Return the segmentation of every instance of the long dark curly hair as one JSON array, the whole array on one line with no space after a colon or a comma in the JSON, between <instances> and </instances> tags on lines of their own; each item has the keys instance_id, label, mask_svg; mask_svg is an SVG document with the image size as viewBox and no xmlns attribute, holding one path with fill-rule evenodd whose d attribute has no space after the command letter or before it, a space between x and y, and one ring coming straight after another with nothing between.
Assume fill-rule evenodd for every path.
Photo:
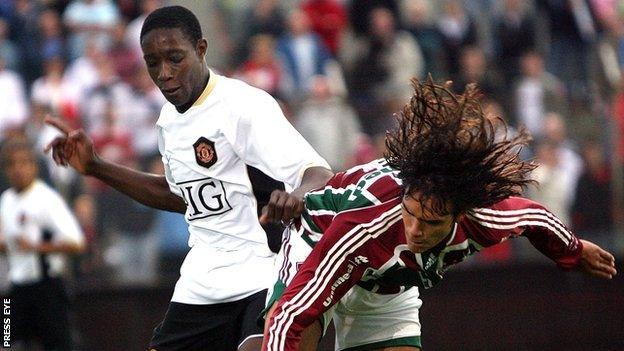
<instances>
[{"instance_id":1,"label":"long dark curly hair","mask_svg":"<svg viewBox=\"0 0 624 351\"><path fill-rule=\"evenodd\" d=\"M514 136L507 135L506 124L498 117L484 115L480 102L480 93L475 84L468 84L463 94L455 94L450 89L450 83L436 84L430 77L424 82L412 80L414 95L398 116L398 128L386 134L386 158L390 166L398 170L406 194L413 195L423 203L430 199L430 210L446 215L448 204L453 215L464 213L473 208L486 207L514 195L519 195L525 185L532 182L527 175L537 166L532 162L522 161L519 156L520 148L530 141L528 133L523 128ZM497 124L501 127L504 134L502 138L496 138Z\"/></svg>"}]
</instances>

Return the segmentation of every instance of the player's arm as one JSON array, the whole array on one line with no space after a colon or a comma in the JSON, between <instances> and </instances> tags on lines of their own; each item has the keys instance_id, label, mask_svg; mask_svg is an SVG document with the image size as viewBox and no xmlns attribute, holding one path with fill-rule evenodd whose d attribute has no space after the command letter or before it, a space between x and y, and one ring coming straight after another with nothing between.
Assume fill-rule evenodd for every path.
<instances>
[{"instance_id":1,"label":"player's arm","mask_svg":"<svg viewBox=\"0 0 624 351\"><path fill-rule=\"evenodd\" d=\"M532 245L545 255L557 263L560 268L564 269L579 268L589 274L609 279L616 274L615 261L613 255L591 242L580 239L565 227L562 221L540 204L524 198L516 197L511 197L496 204L489 208L475 209L466 215L467 220L461 224L469 226L472 230L468 230L476 241L483 246L490 246L500 242L508 237L521 235L528 238Z\"/></svg>"},{"instance_id":2,"label":"player's arm","mask_svg":"<svg viewBox=\"0 0 624 351\"><path fill-rule=\"evenodd\" d=\"M302 334L305 329L317 320L343 296L350 289L359 281L368 265L368 260L354 260L357 256L361 255L365 257L369 255L370 245L374 244L371 235L359 225L354 226L337 218L330 226L304 262L277 303L266 323L263 350L268 351L291 351L298 350Z\"/></svg>"},{"instance_id":3,"label":"player's arm","mask_svg":"<svg viewBox=\"0 0 624 351\"><path fill-rule=\"evenodd\" d=\"M240 157L249 165L257 168L274 179L284 182L292 191L275 190L271 195L268 203L263 210L261 222L287 222L294 218L298 217L303 209L303 195L309 191L323 186L333 175L328 164L309 144L289 122L283 114L277 102L265 92L258 92L248 95L249 101L239 108L240 119L237 124L236 133L232 140L232 144Z\"/></svg>"},{"instance_id":4,"label":"player's arm","mask_svg":"<svg viewBox=\"0 0 624 351\"><path fill-rule=\"evenodd\" d=\"M19 237L17 240L17 246L18 250L28 252L34 252L46 254L49 253L77 254L84 252L85 248L84 244L71 241L49 242L38 243L34 243L30 241L23 237Z\"/></svg>"},{"instance_id":5,"label":"player's arm","mask_svg":"<svg viewBox=\"0 0 624 351\"><path fill-rule=\"evenodd\" d=\"M52 149L52 155L55 162L59 165L73 167L81 174L94 177L143 204L158 209L182 213L186 211L186 206L182 198L172 193L166 180L165 176L142 172L117 164L107 161L99 157L95 151L92 141L83 130L73 130L63 122L46 116L45 122L59 129L64 134L55 139L46 147L46 151Z\"/></svg>"},{"instance_id":6,"label":"player's arm","mask_svg":"<svg viewBox=\"0 0 624 351\"><path fill-rule=\"evenodd\" d=\"M281 220L286 222L293 218L299 217L304 208L303 197L307 192L318 188L324 186L329 179L334 175L328 168L320 167L312 167L305 170L300 186L290 193L280 190L273 190L269 201L263 210L263 214L260 221L264 224L270 221L277 221Z\"/></svg>"}]
</instances>

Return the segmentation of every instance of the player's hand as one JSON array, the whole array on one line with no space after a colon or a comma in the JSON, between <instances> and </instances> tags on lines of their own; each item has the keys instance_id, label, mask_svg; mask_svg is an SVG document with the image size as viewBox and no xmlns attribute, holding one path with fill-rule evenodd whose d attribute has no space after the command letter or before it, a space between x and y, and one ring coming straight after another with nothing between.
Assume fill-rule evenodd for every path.
<instances>
[{"instance_id":1,"label":"player's hand","mask_svg":"<svg viewBox=\"0 0 624 351\"><path fill-rule=\"evenodd\" d=\"M299 216L305 207L302 199L298 197L281 190L274 190L271 194L269 202L262 210L262 214L259 220L262 225L267 224L270 222L280 222L285 225L289 224L291 220Z\"/></svg>"},{"instance_id":2,"label":"player's hand","mask_svg":"<svg viewBox=\"0 0 624 351\"><path fill-rule=\"evenodd\" d=\"M63 133L57 137L45 147L45 153L52 149L52 157L57 165L65 166L69 165L75 169L80 173L84 175L88 175L92 166L94 165L98 158L97 154L95 153L92 140L86 134L82 129L74 130L61 120L47 116L43 120Z\"/></svg>"},{"instance_id":3,"label":"player's hand","mask_svg":"<svg viewBox=\"0 0 624 351\"><path fill-rule=\"evenodd\" d=\"M582 239L583 249L581 255L580 268L589 274L610 280L617 273L615 266L615 259L613 255L599 247L599 246L591 242Z\"/></svg>"}]
</instances>

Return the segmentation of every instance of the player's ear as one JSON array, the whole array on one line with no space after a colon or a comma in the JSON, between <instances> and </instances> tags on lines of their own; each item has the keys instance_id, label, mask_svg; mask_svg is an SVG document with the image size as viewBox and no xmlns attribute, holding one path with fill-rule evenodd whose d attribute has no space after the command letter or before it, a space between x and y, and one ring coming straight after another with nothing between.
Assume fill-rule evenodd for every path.
<instances>
[{"instance_id":1,"label":"player's ear","mask_svg":"<svg viewBox=\"0 0 624 351\"><path fill-rule=\"evenodd\" d=\"M207 48L208 44L206 39L205 38L201 38L201 39L197 41L196 47L196 51L199 57L203 59L204 58L207 51Z\"/></svg>"}]
</instances>

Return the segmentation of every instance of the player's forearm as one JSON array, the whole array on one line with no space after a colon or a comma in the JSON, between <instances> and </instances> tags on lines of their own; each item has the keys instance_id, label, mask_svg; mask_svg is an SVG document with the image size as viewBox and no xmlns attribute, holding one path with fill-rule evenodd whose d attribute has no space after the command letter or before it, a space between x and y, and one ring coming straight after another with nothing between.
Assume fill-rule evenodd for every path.
<instances>
[{"instance_id":1,"label":"player's forearm","mask_svg":"<svg viewBox=\"0 0 624 351\"><path fill-rule=\"evenodd\" d=\"M88 166L87 174L100 180L135 200L147 206L163 210L174 212L184 213L186 209L186 205L182 199L171 192L164 176L142 172L117 164L100 159L98 159Z\"/></svg>"},{"instance_id":2,"label":"player's forearm","mask_svg":"<svg viewBox=\"0 0 624 351\"><path fill-rule=\"evenodd\" d=\"M324 186L329 179L334 175L329 169L321 167L312 167L307 169L304 173L302 181L300 186L290 194L299 198L303 198L303 195L310 191L318 188Z\"/></svg>"},{"instance_id":3,"label":"player's forearm","mask_svg":"<svg viewBox=\"0 0 624 351\"><path fill-rule=\"evenodd\" d=\"M79 254L85 252L85 245L76 243L66 242L60 243L43 243L36 248L36 252L37 251L45 254L50 253Z\"/></svg>"}]
</instances>

